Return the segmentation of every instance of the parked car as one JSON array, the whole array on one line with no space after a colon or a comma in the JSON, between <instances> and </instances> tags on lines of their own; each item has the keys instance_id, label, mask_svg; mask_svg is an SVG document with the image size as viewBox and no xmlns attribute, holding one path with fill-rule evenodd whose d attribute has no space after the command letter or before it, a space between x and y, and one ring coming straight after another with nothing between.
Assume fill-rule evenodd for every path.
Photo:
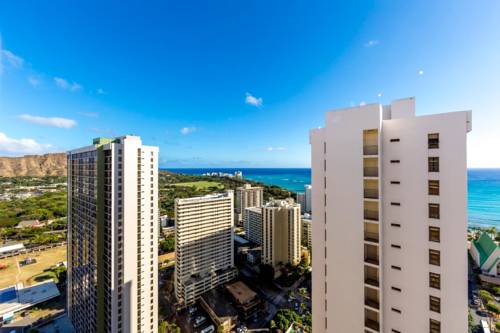
<instances>
[{"instance_id":1,"label":"parked car","mask_svg":"<svg viewBox=\"0 0 500 333\"><path fill-rule=\"evenodd\" d=\"M194 322L193 325L196 328L200 326L206 322L206 318L203 316L199 316L197 317L196 317Z\"/></svg>"},{"instance_id":2,"label":"parked car","mask_svg":"<svg viewBox=\"0 0 500 333\"><path fill-rule=\"evenodd\" d=\"M190 306L188 309L188 311L189 315L193 315L197 310L197 307L193 305L194 306Z\"/></svg>"},{"instance_id":3,"label":"parked car","mask_svg":"<svg viewBox=\"0 0 500 333\"><path fill-rule=\"evenodd\" d=\"M200 331L200 333L211 333L215 331L215 329L214 325L211 325L207 327Z\"/></svg>"}]
</instances>

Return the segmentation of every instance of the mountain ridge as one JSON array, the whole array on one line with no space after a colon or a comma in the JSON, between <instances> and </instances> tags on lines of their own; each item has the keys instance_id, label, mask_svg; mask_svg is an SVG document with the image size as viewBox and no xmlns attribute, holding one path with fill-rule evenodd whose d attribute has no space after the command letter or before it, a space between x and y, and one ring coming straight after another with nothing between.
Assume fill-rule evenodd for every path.
<instances>
[{"instance_id":1,"label":"mountain ridge","mask_svg":"<svg viewBox=\"0 0 500 333\"><path fill-rule=\"evenodd\" d=\"M49 176L66 176L67 162L66 153L47 153L49 154L37 155L26 155L19 157L0 157L0 177L7 177L30 176L34 177Z\"/></svg>"}]
</instances>

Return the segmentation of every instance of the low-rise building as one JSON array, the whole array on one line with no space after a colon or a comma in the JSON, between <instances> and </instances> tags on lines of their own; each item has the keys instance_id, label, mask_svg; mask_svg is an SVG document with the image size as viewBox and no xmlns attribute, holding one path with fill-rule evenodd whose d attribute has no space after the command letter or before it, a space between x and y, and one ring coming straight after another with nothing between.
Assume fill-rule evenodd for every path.
<instances>
[{"instance_id":1,"label":"low-rise building","mask_svg":"<svg viewBox=\"0 0 500 333\"><path fill-rule=\"evenodd\" d=\"M244 283L241 281L237 281L235 282L226 284L225 287L234 302L234 304L240 316L245 320L252 315L258 311L262 309L263 303L260 297Z\"/></svg>"},{"instance_id":2,"label":"low-rise building","mask_svg":"<svg viewBox=\"0 0 500 333\"><path fill-rule=\"evenodd\" d=\"M500 257L500 248L498 244L493 240L489 234L484 232L476 239L471 242L470 253L474 261L481 270L483 274L495 276L499 276L500 271L499 267Z\"/></svg>"},{"instance_id":3,"label":"low-rise building","mask_svg":"<svg viewBox=\"0 0 500 333\"><path fill-rule=\"evenodd\" d=\"M228 333L232 331L238 323L238 312L234 306L227 300L227 296L221 286L220 288L213 289L206 292L200 297L200 304L210 317L217 328L222 327L223 332Z\"/></svg>"}]
</instances>

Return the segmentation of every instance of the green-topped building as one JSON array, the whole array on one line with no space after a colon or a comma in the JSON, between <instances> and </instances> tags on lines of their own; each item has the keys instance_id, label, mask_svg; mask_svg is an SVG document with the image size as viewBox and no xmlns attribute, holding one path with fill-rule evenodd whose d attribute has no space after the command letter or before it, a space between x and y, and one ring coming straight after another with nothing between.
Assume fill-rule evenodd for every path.
<instances>
[{"instance_id":1,"label":"green-topped building","mask_svg":"<svg viewBox=\"0 0 500 333\"><path fill-rule=\"evenodd\" d=\"M484 274L495 276L498 276L500 272L499 268L500 254L500 249L498 245L492 238L488 233L482 232L479 237L471 242L470 253L475 262Z\"/></svg>"}]
</instances>

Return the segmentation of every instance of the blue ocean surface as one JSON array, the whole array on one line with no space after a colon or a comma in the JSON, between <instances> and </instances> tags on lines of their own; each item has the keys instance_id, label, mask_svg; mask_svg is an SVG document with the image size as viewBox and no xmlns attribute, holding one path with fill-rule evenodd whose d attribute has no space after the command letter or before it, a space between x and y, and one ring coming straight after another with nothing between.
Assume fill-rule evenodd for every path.
<instances>
[{"instance_id":1,"label":"blue ocean surface","mask_svg":"<svg viewBox=\"0 0 500 333\"><path fill-rule=\"evenodd\" d=\"M468 169L468 212L469 226L482 226L486 227L491 226L500 227L500 169ZM311 180L311 170L308 168L216 168L212 169L200 168L199 169L193 168L173 169L169 168L168 170L179 173L198 175L209 172L221 172L234 174L235 171L242 171L244 178L260 182L269 185L276 185L287 189L294 192L303 192L305 184L310 184Z\"/></svg>"}]
</instances>

